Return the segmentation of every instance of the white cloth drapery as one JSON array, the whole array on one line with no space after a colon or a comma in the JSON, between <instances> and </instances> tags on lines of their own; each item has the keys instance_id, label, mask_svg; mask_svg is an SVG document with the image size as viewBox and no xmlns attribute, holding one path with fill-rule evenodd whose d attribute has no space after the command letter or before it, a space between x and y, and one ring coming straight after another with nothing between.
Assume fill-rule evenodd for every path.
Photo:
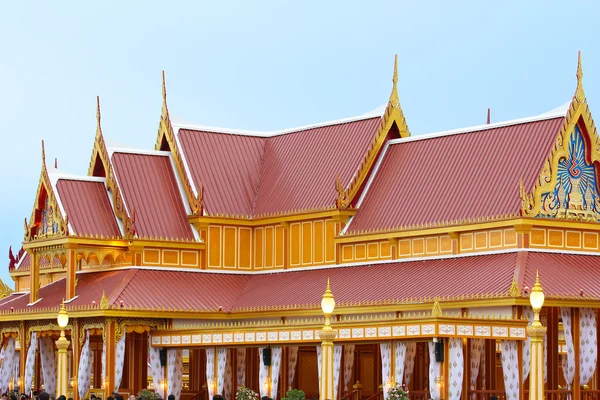
<instances>
[{"instance_id":1,"label":"white cloth drapery","mask_svg":"<svg viewBox=\"0 0 600 400\"><path fill-rule=\"evenodd\" d=\"M78 390L80 398L84 399L91 386L92 366L93 355L90 350L90 334L89 330L86 330L86 337L85 342L82 348L80 356L78 372Z\"/></svg>"},{"instance_id":2,"label":"white cloth drapery","mask_svg":"<svg viewBox=\"0 0 600 400\"><path fill-rule=\"evenodd\" d=\"M13 367L15 359L15 340L13 337L9 337L6 347L4 349L2 360L3 360L2 365L0 371L0 389L1 393L6 393L9 388L9 383L12 377L14 368Z\"/></svg>"},{"instance_id":3,"label":"white cloth drapery","mask_svg":"<svg viewBox=\"0 0 600 400\"><path fill-rule=\"evenodd\" d=\"M154 389L156 393L161 393L162 397L161 385L164 379L164 370L160 362L160 348L151 346L149 348L149 361L151 373ZM150 343L151 338L148 333L148 339Z\"/></svg>"},{"instance_id":4,"label":"white cloth drapery","mask_svg":"<svg viewBox=\"0 0 600 400\"><path fill-rule=\"evenodd\" d=\"M341 362L343 351L342 345L334 345L334 369L333 373L334 377L334 400L338 398L339 385L340 379L341 366Z\"/></svg>"},{"instance_id":5,"label":"white cloth drapery","mask_svg":"<svg viewBox=\"0 0 600 400\"><path fill-rule=\"evenodd\" d=\"M171 349L167 351L168 378L167 395L173 394L176 400L179 400L181 394L183 378L183 365L182 350L178 349Z\"/></svg>"},{"instance_id":6,"label":"white cloth drapery","mask_svg":"<svg viewBox=\"0 0 600 400\"><path fill-rule=\"evenodd\" d=\"M574 377L575 367L574 345L572 333L572 329L571 308L560 307L561 318L563 323L564 335L567 348L567 354L561 360L564 377L568 387L570 389L572 385Z\"/></svg>"},{"instance_id":7,"label":"white cloth drapery","mask_svg":"<svg viewBox=\"0 0 600 400\"><path fill-rule=\"evenodd\" d=\"M470 389L475 390L476 383L479 373L480 369L480 365L482 357L483 348L484 344L483 339L479 338L475 339L470 339ZM471 397L475 398L475 394Z\"/></svg>"},{"instance_id":8,"label":"white cloth drapery","mask_svg":"<svg viewBox=\"0 0 600 400\"><path fill-rule=\"evenodd\" d=\"M115 385L114 390L117 391L119 390L121 384L123 373L126 343L126 333L124 330L123 335L117 343L116 347L115 362Z\"/></svg>"},{"instance_id":9,"label":"white cloth drapery","mask_svg":"<svg viewBox=\"0 0 600 400\"><path fill-rule=\"evenodd\" d=\"M503 373L506 397L507 400L519 400L519 379L518 368L517 345L516 341L505 340L501 342L501 353Z\"/></svg>"},{"instance_id":10,"label":"white cloth drapery","mask_svg":"<svg viewBox=\"0 0 600 400\"><path fill-rule=\"evenodd\" d=\"M54 343L50 337L46 336L41 339L40 344L40 354L43 378L46 392L52 396L56 396L56 377L57 373L56 364L56 357L54 349Z\"/></svg>"},{"instance_id":11,"label":"white cloth drapery","mask_svg":"<svg viewBox=\"0 0 600 400\"><path fill-rule=\"evenodd\" d=\"M20 351L19 353L15 352L15 355L13 369L13 385L18 387L18 383L20 378Z\"/></svg>"},{"instance_id":12,"label":"white cloth drapery","mask_svg":"<svg viewBox=\"0 0 600 400\"><path fill-rule=\"evenodd\" d=\"M30 394L33 382L33 378L35 367L35 360L37 348L37 332L31 332L31 342L27 354L26 362L25 381L25 394L29 395Z\"/></svg>"},{"instance_id":13,"label":"white cloth drapery","mask_svg":"<svg viewBox=\"0 0 600 400\"><path fill-rule=\"evenodd\" d=\"M231 399L232 390L233 384L233 377L232 354L232 349L226 349L226 364L225 371L224 388L224 392L223 394L226 399Z\"/></svg>"},{"instance_id":14,"label":"white cloth drapery","mask_svg":"<svg viewBox=\"0 0 600 400\"><path fill-rule=\"evenodd\" d=\"M485 339L482 344L481 356L480 365L481 385L481 387L485 389L486 387L486 350L485 345L486 347ZM495 346L495 341L494 344Z\"/></svg>"},{"instance_id":15,"label":"white cloth drapery","mask_svg":"<svg viewBox=\"0 0 600 400\"><path fill-rule=\"evenodd\" d=\"M271 348L271 379L270 396L272 400L277 400L278 389L278 385L280 376L281 363L282 359L282 347L277 346Z\"/></svg>"},{"instance_id":16,"label":"white cloth drapery","mask_svg":"<svg viewBox=\"0 0 600 400\"><path fill-rule=\"evenodd\" d=\"M225 373L226 363L227 349L221 347L217 349L217 378L216 376L217 382L217 389L216 387L217 394L223 394L224 389Z\"/></svg>"},{"instance_id":17,"label":"white cloth drapery","mask_svg":"<svg viewBox=\"0 0 600 400\"><path fill-rule=\"evenodd\" d=\"M322 365L322 350L320 346L320 345L316 347L317 352L318 370L319 389L319 391L321 387Z\"/></svg>"},{"instance_id":18,"label":"white cloth drapery","mask_svg":"<svg viewBox=\"0 0 600 400\"><path fill-rule=\"evenodd\" d=\"M594 374L597 362L597 325L595 311L590 308L580 308L580 385L585 385L590 381Z\"/></svg>"},{"instance_id":19,"label":"white cloth drapery","mask_svg":"<svg viewBox=\"0 0 600 400\"><path fill-rule=\"evenodd\" d=\"M268 396L268 367L264 363L263 356L263 352L264 348L259 348L258 354L260 363L259 378L259 393L261 398L264 396Z\"/></svg>"},{"instance_id":20,"label":"white cloth drapery","mask_svg":"<svg viewBox=\"0 0 600 400\"><path fill-rule=\"evenodd\" d=\"M406 346L406 354L405 363L404 378L403 383L407 386L409 385L412 379L414 368L415 359L416 353L416 342L409 342Z\"/></svg>"},{"instance_id":21,"label":"white cloth drapery","mask_svg":"<svg viewBox=\"0 0 600 400\"><path fill-rule=\"evenodd\" d=\"M102 383L106 382L106 360L107 348L107 344L105 339L103 339L103 343L101 359L101 373Z\"/></svg>"},{"instance_id":22,"label":"white cloth drapery","mask_svg":"<svg viewBox=\"0 0 600 400\"><path fill-rule=\"evenodd\" d=\"M524 382L527 378L529 376L531 363L531 339L528 334L526 340L522 342L522 381ZM533 309L529 306L524 306L522 310L523 317L528 320L528 326L532 325L534 318L534 314Z\"/></svg>"},{"instance_id":23,"label":"white cloth drapery","mask_svg":"<svg viewBox=\"0 0 600 400\"><path fill-rule=\"evenodd\" d=\"M395 362L394 369L394 376L396 385L403 383L405 366L406 356L406 342L395 342L394 345Z\"/></svg>"},{"instance_id":24,"label":"white cloth drapery","mask_svg":"<svg viewBox=\"0 0 600 400\"><path fill-rule=\"evenodd\" d=\"M237 364L237 387L241 386L245 386L246 380L246 348L238 348L237 351L237 356L236 360Z\"/></svg>"},{"instance_id":25,"label":"white cloth drapery","mask_svg":"<svg viewBox=\"0 0 600 400\"><path fill-rule=\"evenodd\" d=\"M215 368L214 370L215 362L215 348L206 348L206 377L208 389L209 400L212 400L215 393Z\"/></svg>"},{"instance_id":26,"label":"white cloth drapery","mask_svg":"<svg viewBox=\"0 0 600 400\"><path fill-rule=\"evenodd\" d=\"M464 376L464 360L462 338L449 338L449 373L448 382L449 386L448 391L448 400L458 400L461 398Z\"/></svg>"},{"instance_id":27,"label":"white cloth drapery","mask_svg":"<svg viewBox=\"0 0 600 400\"><path fill-rule=\"evenodd\" d=\"M392 369L391 362L391 342L384 342L380 344L380 351L382 367L381 374L382 375L383 397L385 399L387 398L388 384L391 380Z\"/></svg>"},{"instance_id":28,"label":"white cloth drapery","mask_svg":"<svg viewBox=\"0 0 600 400\"><path fill-rule=\"evenodd\" d=\"M428 342L429 354L429 384L430 398L433 400L440 400L440 389L437 384L437 381L441 375L441 366L439 362L436 362L435 353L435 342Z\"/></svg>"},{"instance_id":29,"label":"white cloth drapery","mask_svg":"<svg viewBox=\"0 0 600 400\"><path fill-rule=\"evenodd\" d=\"M350 391L349 385L352 375L354 360L354 355L355 345L344 345L344 386L347 391Z\"/></svg>"},{"instance_id":30,"label":"white cloth drapery","mask_svg":"<svg viewBox=\"0 0 600 400\"><path fill-rule=\"evenodd\" d=\"M288 356L288 389L291 390L293 385L298 358L298 346L291 346L287 348Z\"/></svg>"}]
</instances>

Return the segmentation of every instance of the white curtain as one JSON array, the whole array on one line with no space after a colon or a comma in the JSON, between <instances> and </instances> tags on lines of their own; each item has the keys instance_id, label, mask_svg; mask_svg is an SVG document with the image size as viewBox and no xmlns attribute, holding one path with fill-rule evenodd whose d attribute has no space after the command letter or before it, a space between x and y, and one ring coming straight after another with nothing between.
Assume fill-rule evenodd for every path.
<instances>
[{"instance_id":1,"label":"white curtain","mask_svg":"<svg viewBox=\"0 0 600 400\"><path fill-rule=\"evenodd\" d=\"M126 332L123 332L123 336L121 338L117 343L116 347L115 366L115 385L114 390L117 391L119 390L123 374L123 370L125 354L126 342Z\"/></svg>"},{"instance_id":2,"label":"white curtain","mask_svg":"<svg viewBox=\"0 0 600 400\"><path fill-rule=\"evenodd\" d=\"M183 378L183 364L182 349L169 349L167 352L168 378L167 395L173 394L176 400L179 400L181 394Z\"/></svg>"},{"instance_id":3,"label":"white curtain","mask_svg":"<svg viewBox=\"0 0 600 400\"><path fill-rule=\"evenodd\" d=\"M259 378L259 392L261 398L264 396L268 396L268 389L267 385L268 383L268 366L264 365L263 355L262 357L264 348L259 348L258 354L260 363Z\"/></svg>"},{"instance_id":4,"label":"white curtain","mask_svg":"<svg viewBox=\"0 0 600 400\"><path fill-rule=\"evenodd\" d=\"M522 341L522 352L523 356L522 361L522 381L524 382L527 378L529 376L531 363L531 340L528 334L525 341ZM533 309L529 306L524 306L522 310L523 316L525 318L528 320L528 326L532 325L534 318L534 314Z\"/></svg>"},{"instance_id":5,"label":"white curtain","mask_svg":"<svg viewBox=\"0 0 600 400\"><path fill-rule=\"evenodd\" d=\"M440 389L437 384L437 381L441 375L441 366L439 362L436 362L435 353L435 342L428 342L429 352L429 386L430 396L432 400L440 400Z\"/></svg>"},{"instance_id":6,"label":"white curtain","mask_svg":"<svg viewBox=\"0 0 600 400\"><path fill-rule=\"evenodd\" d=\"M102 383L106 382L106 363L107 345L106 341L103 337L103 343L101 359L101 373Z\"/></svg>"},{"instance_id":7,"label":"white curtain","mask_svg":"<svg viewBox=\"0 0 600 400\"><path fill-rule=\"evenodd\" d=\"M164 378L164 370L160 362L160 348L150 346L149 351L149 359L151 374L155 392L157 393L161 393L161 384ZM150 334L148 334L148 340L151 340ZM80 397L83 398L83 396Z\"/></svg>"},{"instance_id":8,"label":"white curtain","mask_svg":"<svg viewBox=\"0 0 600 400\"><path fill-rule=\"evenodd\" d=\"M206 377L208 389L209 400L212 400L215 393L215 378L214 374L215 358L215 348L206 348Z\"/></svg>"},{"instance_id":9,"label":"white curtain","mask_svg":"<svg viewBox=\"0 0 600 400\"><path fill-rule=\"evenodd\" d=\"M355 345L344 345L344 386L347 392L350 390L349 385L353 370L354 358Z\"/></svg>"},{"instance_id":10,"label":"white curtain","mask_svg":"<svg viewBox=\"0 0 600 400\"><path fill-rule=\"evenodd\" d=\"M481 357L480 364L481 386L484 390L486 387L486 343L484 339L482 343ZM494 346L495 346L495 342L492 342Z\"/></svg>"},{"instance_id":11,"label":"white curtain","mask_svg":"<svg viewBox=\"0 0 600 400\"><path fill-rule=\"evenodd\" d=\"M298 346L292 346L287 348L288 356L288 385L289 383L288 389L291 390L293 385L295 374L298 358Z\"/></svg>"},{"instance_id":12,"label":"white curtain","mask_svg":"<svg viewBox=\"0 0 600 400\"><path fill-rule=\"evenodd\" d=\"M40 344L40 354L43 378L46 392L52 396L56 396L56 377L57 373L56 364L56 357L54 349L54 343L50 337L46 336L41 339Z\"/></svg>"},{"instance_id":13,"label":"white curtain","mask_svg":"<svg viewBox=\"0 0 600 400\"><path fill-rule=\"evenodd\" d=\"M406 346L405 371L404 369L404 379L403 381L404 385L408 386L412 379L414 367L416 352L416 342L409 342Z\"/></svg>"},{"instance_id":14,"label":"white curtain","mask_svg":"<svg viewBox=\"0 0 600 400\"><path fill-rule=\"evenodd\" d=\"M246 380L246 348L238 348L237 351L237 375L236 373L237 379L237 387L241 386L245 386Z\"/></svg>"},{"instance_id":15,"label":"white curtain","mask_svg":"<svg viewBox=\"0 0 600 400\"><path fill-rule=\"evenodd\" d=\"M88 391L89 391L91 384L92 368L92 364L93 356L90 350L90 334L89 330L86 330L86 337L85 342L82 348L80 356L78 372L78 390L80 398L85 398Z\"/></svg>"},{"instance_id":16,"label":"white curtain","mask_svg":"<svg viewBox=\"0 0 600 400\"><path fill-rule=\"evenodd\" d=\"M564 377L568 387L570 389L572 385L574 377L575 367L574 346L572 333L572 329L571 308L560 307L561 318L563 323L564 333L567 349L567 354L561 360Z\"/></svg>"},{"instance_id":17,"label":"white curtain","mask_svg":"<svg viewBox=\"0 0 600 400\"><path fill-rule=\"evenodd\" d=\"M449 372L448 381L449 385L448 390L448 400L458 400L461 398L464 376L464 365L463 344L461 338L449 338Z\"/></svg>"},{"instance_id":18,"label":"white curtain","mask_svg":"<svg viewBox=\"0 0 600 400\"><path fill-rule=\"evenodd\" d=\"M385 399L387 398L388 384L391 380L391 342L384 342L380 344L380 351L382 366L381 375L382 373L383 398Z\"/></svg>"},{"instance_id":19,"label":"white curtain","mask_svg":"<svg viewBox=\"0 0 600 400\"><path fill-rule=\"evenodd\" d=\"M517 345L516 341L505 340L501 342L501 353L503 373L506 397L507 400L519 400L519 379L518 368Z\"/></svg>"},{"instance_id":20,"label":"white curtain","mask_svg":"<svg viewBox=\"0 0 600 400\"><path fill-rule=\"evenodd\" d=\"M27 354L26 362L25 379L25 394L29 395L30 394L33 382L33 378L35 367L35 360L37 348L37 333L32 331L30 345Z\"/></svg>"},{"instance_id":21,"label":"white curtain","mask_svg":"<svg viewBox=\"0 0 600 400\"><path fill-rule=\"evenodd\" d=\"M476 339L470 339L470 382L469 382L471 391L475 389L476 382L479 374L482 355L484 343L483 339L478 338ZM475 394L471 397L475 398Z\"/></svg>"},{"instance_id":22,"label":"white curtain","mask_svg":"<svg viewBox=\"0 0 600 400\"><path fill-rule=\"evenodd\" d=\"M282 347L278 346L271 348L271 381L270 396L273 400L277 400L278 389L278 385L280 376L281 363L282 359Z\"/></svg>"},{"instance_id":23,"label":"white curtain","mask_svg":"<svg viewBox=\"0 0 600 400\"><path fill-rule=\"evenodd\" d=\"M233 384L232 380L233 380L232 352L232 349L226 349L226 366L225 371L224 388L224 392L223 394L226 399L231 399L231 396Z\"/></svg>"},{"instance_id":24,"label":"white curtain","mask_svg":"<svg viewBox=\"0 0 600 400\"><path fill-rule=\"evenodd\" d=\"M588 308L580 308L580 385L585 385L590 381L594 374L597 362L597 334L596 317L594 309Z\"/></svg>"},{"instance_id":25,"label":"white curtain","mask_svg":"<svg viewBox=\"0 0 600 400\"><path fill-rule=\"evenodd\" d=\"M338 398L339 387L341 367L341 362L343 351L342 345L334 345L334 400Z\"/></svg>"},{"instance_id":26,"label":"white curtain","mask_svg":"<svg viewBox=\"0 0 600 400\"><path fill-rule=\"evenodd\" d=\"M3 360L2 365L0 371L0 389L1 393L6 393L9 388L9 383L12 377L14 368L13 367L15 359L15 340L13 337L9 337L2 359Z\"/></svg>"},{"instance_id":27,"label":"white curtain","mask_svg":"<svg viewBox=\"0 0 600 400\"><path fill-rule=\"evenodd\" d=\"M217 394L223 394L224 388L225 372L226 364L227 348L217 348L217 372L218 376L216 377L217 381Z\"/></svg>"},{"instance_id":28,"label":"white curtain","mask_svg":"<svg viewBox=\"0 0 600 400\"><path fill-rule=\"evenodd\" d=\"M316 348L317 352L318 370L319 389L319 391L321 387L322 363L322 350L319 344Z\"/></svg>"},{"instance_id":29,"label":"white curtain","mask_svg":"<svg viewBox=\"0 0 600 400\"><path fill-rule=\"evenodd\" d=\"M400 386L403 382L405 366L406 356L406 342L395 342L394 345L395 360L394 373L395 383L396 385L400 384Z\"/></svg>"}]
</instances>

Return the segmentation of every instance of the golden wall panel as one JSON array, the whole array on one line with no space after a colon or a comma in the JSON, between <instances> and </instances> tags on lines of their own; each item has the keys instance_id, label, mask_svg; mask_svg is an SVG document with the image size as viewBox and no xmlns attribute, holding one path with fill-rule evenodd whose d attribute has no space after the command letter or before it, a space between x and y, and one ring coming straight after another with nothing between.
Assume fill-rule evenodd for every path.
<instances>
[{"instance_id":1,"label":"golden wall panel","mask_svg":"<svg viewBox=\"0 0 600 400\"><path fill-rule=\"evenodd\" d=\"M239 268L248 269L252 267L251 261L252 255L252 228L239 227L239 235L238 242L239 240L238 252Z\"/></svg>"},{"instance_id":2,"label":"golden wall panel","mask_svg":"<svg viewBox=\"0 0 600 400\"><path fill-rule=\"evenodd\" d=\"M182 252L181 250L181 265L184 266L198 266L198 252L196 251L187 251L183 250Z\"/></svg>"},{"instance_id":3,"label":"golden wall panel","mask_svg":"<svg viewBox=\"0 0 600 400\"><path fill-rule=\"evenodd\" d=\"M551 247L563 247L564 245L564 231L551 229L552 230L548 230L548 246Z\"/></svg>"},{"instance_id":4,"label":"golden wall panel","mask_svg":"<svg viewBox=\"0 0 600 400\"><path fill-rule=\"evenodd\" d=\"M473 233L467 233L463 234L460 234L460 250L463 251L473 250Z\"/></svg>"},{"instance_id":5,"label":"golden wall panel","mask_svg":"<svg viewBox=\"0 0 600 400\"><path fill-rule=\"evenodd\" d=\"M30 289L30 277L28 276L21 276L23 277L19 277L17 281L16 286L17 291L22 291Z\"/></svg>"},{"instance_id":6,"label":"golden wall panel","mask_svg":"<svg viewBox=\"0 0 600 400\"><path fill-rule=\"evenodd\" d=\"M581 232L577 231L566 231L566 247L569 248L573 248L577 249L582 247L581 239L581 235L582 236Z\"/></svg>"},{"instance_id":7,"label":"golden wall panel","mask_svg":"<svg viewBox=\"0 0 600 400\"><path fill-rule=\"evenodd\" d=\"M545 248L571 250L594 251L599 251L600 244L598 238L598 232L592 232L573 230L569 230L557 228L540 228L539 227L531 229L531 248Z\"/></svg>"},{"instance_id":8,"label":"golden wall panel","mask_svg":"<svg viewBox=\"0 0 600 400\"><path fill-rule=\"evenodd\" d=\"M237 243L237 228L233 227L225 226L223 229L223 267L230 268L236 268Z\"/></svg>"},{"instance_id":9,"label":"golden wall panel","mask_svg":"<svg viewBox=\"0 0 600 400\"><path fill-rule=\"evenodd\" d=\"M159 249L144 249L143 252L143 263L146 264L160 264L161 260L160 259L160 255L161 253Z\"/></svg>"},{"instance_id":10,"label":"golden wall panel","mask_svg":"<svg viewBox=\"0 0 600 400\"><path fill-rule=\"evenodd\" d=\"M488 246L488 232L476 232L474 236L475 236L475 249L477 250L486 249Z\"/></svg>"},{"instance_id":11,"label":"golden wall panel","mask_svg":"<svg viewBox=\"0 0 600 400\"><path fill-rule=\"evenodd\" d=\"M300 259L301 244L300 231L300 223L294 223L290 225L290 266L297 266L301 264Z\"/></svg>"},{"instance_id":12,"label":"golden wall panel","mask_svg":"<svg viewBox=\"0 0 600 400\"><path fill-rule=\"evenodd\" d=\"M414 238L416 239L412 239L412 254L417 255L423 255L424 253L424 238Z\"/></svg>"},{"instance_id":13,"label":"golden wall panel","mask_svg":"<svg viewBox=\"0 0 600 400\"><path fill-rule=\"evenodd\" d=\"M399 256L408 256L412 254L411 249L411 240L409 239L403 239L398 241L399 252Z\"/></svg>"},{"instance_id":14,"label":"golden wall panel","mask_svg":"<svg viewBox=\"0 0 600 400\"><path fill-rule=\"evenodd\" d=\"M328 263L335 263L336 259L336 248L334 238L337 233L336 225L338 225L333 221L325 221L325 261Z\"/></svg>"},{"instance_id":15,"label":"golden wall panel","mask_svg":"<svg viewBox=\"0 0 600 400\"><path fill-rule=\"evenodd\" d=\"M324 221L314 221L313 224L314 246L313 258L314 264L322 264L324 260Z\"/></svg>"},{"instance_id":16,"label":"golden wall panel","mask_svg":"<svg viewBox=\"0 0 600 400\"><path fill-rule=\"evenodd\" d=\"M440 252L443 253L451 253L452 251L452 241L450 237L448 236L441 236L440 239Z\"/></svg>"},{"instance_id":17,"label":"golden wall panel","mask_svg":"<svg viewBox=\"0 0 600 400\"><path fill-rule=\"evenodd\" d=\"M275 267L284 267L284 230L282 226L276 226L275 229Z\"/></svg>"},{"instance_id":18,"label":"golden wall panel","mask_svg":"<svg viewBox=\"0 0 600 400\"><path fill-rule=\"evenodd\" d=\"M517 235L515 230L511 228L512 229L508 229L504 230L504 246L507 247L513 247L517 245Z\"/></svg>"},{"instance_id":19,"label":"golden wall panel","mask_svg":"<svg viewBox=\"0 0 600 400\"><path fill-rule=\"evenodd\" d=\"M263 263L263 255L264 243L263 236L264 230L261 226L260 228L255 228L254 233L254 255L255 253L254 262L254 268L262 268L264 264Z\"/></svg>"},{"instance_id":20,"label":"golden wall panel","mask_svg":"<svg viewBox=\"0 0 600 400\"><path fill-rule=\"evenodd\" d=\"M270 226L265 228L265 247L264 245L265 253L265 260L264 264L265 268L272 268L274 265L274 227Z\"/></svg>"},{"instance_id":21,"label":"golden wall panel","mask_svg":"<svg viewBox=\"0 0 600 400\"><path fill-rule=\"evenodd\" d=\"M364 244L356 244L355 247L355 260L357 261L361 261L366 259L366 244L362 243Z\"/></svg>"},{"instance_id":22,"label":"golden wall panel","mask_svg":"<svg viewBox=\"0 0 600 400\"><path fill-rule=\"evenodd\" d=\"M350 262L354 261L354 245L343 245L342 248L342 262Z\"/></svg>"},{"instance_id":23,"label":"golden wall panel","mask_svg":"<svg viewBox=\"0 0 600 400\"><path fill-rule=\"evenodd\" d=\"M495 230L489 232L489 247L492 248L498 248L502 247L502 238L503 234L502 230Z\"/></svg>"},{"instance_id":24,"label":"golden wall panel","mask_svg":"<svg viewBox=\"0 0 600 400\"><path fill-rule=\"evenodd\" d=\"M209 226L208 231L209 240L208 241L208 267L221 268L221 250L222 246L221 235L222 228L219 226Z\"/></svg>"},{"instance_id":25,"label":"golden wall panel","mask_svg":"<svg viewBox=\"0 0 600 400\"><path fill-rule=\"evenodd\" d=\"M391 246L389 241L383 241L381 242L380 243L380 257L383 258L391 258Z\"/></svg>"},{"instance_id":26,"label":"golden wall panel","mask_svg":"<svg viewBox=\"0 0 600 400\"><path fill-rule=\"evenodd\" d=\"M594 232L583 232L583 248L587 250L597 250L598 248L598 233Z\"/></svg>"},{"instance_id":27,"label":"golden wall panel","mask_svg":"<svg viewBox=\"0 0 600 400\"><path fill-rule=\"evenodd\" d=\"M312 264L312 247L313 241L312 226L312 222L302 222L302 265Z\"/></svg>"},{"instance_id":28,"label":"golden wall panel","mask_svg":"<svg viewBox=\"0 0 600 400\"><path fill-rule=\"evenodd\" d=\"M367 258L370 259L375 259L379 257L379 243L377 242L372 242L367 244Z\"/></svg>"},{"instance_id":29,"label":"golden wall panel","mask_svg":"<svg viewBox=\"0 0 600 400\"><path fill-rule=\"evenodd\" d=\"M179 265L179 251L177 250L162 250L162 263L168 265Z\"/></svg>"},{"instance_id":30,"label":"golden wall panel","mask_svg":"<svg viewBox=\"0 0 600 400\"><path fill-rule=\"evenodd\" d=\"M429 254L434 254L438 253L438 237L429 237L427 238L426 239L426 253Z\"/></svg>"},{"instance_id":31,"label":"golden wall panel","mask_svg":"<svg viewBox=\"0 0 600 400\"><path fill-rule=\"evenodd\" d=\"M530 237L531 237L530 241L531 245L540 246L545 246L546 244L546 230L544 229L537 229L533 228L531 231Z\"/></svg>"}]
</instances>

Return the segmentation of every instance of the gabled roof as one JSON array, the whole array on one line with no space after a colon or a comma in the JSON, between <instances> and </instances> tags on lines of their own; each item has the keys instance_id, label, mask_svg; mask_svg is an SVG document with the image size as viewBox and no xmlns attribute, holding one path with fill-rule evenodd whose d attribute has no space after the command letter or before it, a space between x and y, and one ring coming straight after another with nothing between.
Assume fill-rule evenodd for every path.
<instances>
[{"instance_id":1,"label":"gabled roof","mask_svg":"<svg viewBox=\"0 0 600 400\"><path fill-rule=\"evenodd\" d=\"M560 113L458 130L389 141L363 196L359 201L359 209L348 225L345 234L426 227L444 224L454 224L519 215L521 208L519 190L521 180L528 191L532 188L553 145L564 120L564 114L561 109Z\"/></svg>"},{"instance_id":2,"label":"gabled roof","mask_svg":"<svg viewBox=\"0 0 600 400\"><path fill-rule=\"evenodd\" d=\"M190 224L187 220L188 212L184 203L178 182L174 172L173 167L169 153L153 151L143 152L127 152L118 150L112 153L111 161L119 187L128 211L134 221L135 231L140 238L173 239L191 241L196 240Z\"/></svg>"}]
</instances>

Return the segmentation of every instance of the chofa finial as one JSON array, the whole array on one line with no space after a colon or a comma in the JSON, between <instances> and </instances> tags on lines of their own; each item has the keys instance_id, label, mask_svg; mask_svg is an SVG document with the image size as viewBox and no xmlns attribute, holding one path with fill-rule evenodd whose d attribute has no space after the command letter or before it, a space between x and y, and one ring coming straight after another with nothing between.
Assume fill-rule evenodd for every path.
<instances>
[{"instance_id":1,"label":"chofa finial","mask_svg":"<svg viewBox=\"0 0 600 400\"><path fill-rule=\"evenodd\" d=\"M577 77L577 82L578 86L581 86L582 84L583 73L582 68L582 64L581 51L579 51L578 54L578 62L576 75Z\"/></svg>"},{"instance_id":2,"label":"chofa finial","mask_svg":"<svg viewBox=\"0 0 600 400\"><path fill-rule=\"evenodd\" d=\"M162 94L163 102L166 103L166 83L165 72L166 71L162 70Z\"/></svg>"},{"instance_id":3,"label":"chofa finial","mask_svg":"<svg viewBox=\"0 0 600 400\"><path fill-rule=\"evenodd\" d=\"M393 82L392 92L391 92L389 101L392 107L398 107L399 105L399 98L397 90L398 72L398 58L397 54L395 55L394 68L392 83Z\"/></svg>"},{"instance_id":4,"label":"chofa finial","mask_svg":"<svg viewBox=\"0 0 600 400\"><path fill-rule=\"evenodd\" d=\"M99 128L101 125L101 117L100 100L98 95L97 97L97 111L96 115L97 121L97 127Z\"/></svg>"}]
</instances>

